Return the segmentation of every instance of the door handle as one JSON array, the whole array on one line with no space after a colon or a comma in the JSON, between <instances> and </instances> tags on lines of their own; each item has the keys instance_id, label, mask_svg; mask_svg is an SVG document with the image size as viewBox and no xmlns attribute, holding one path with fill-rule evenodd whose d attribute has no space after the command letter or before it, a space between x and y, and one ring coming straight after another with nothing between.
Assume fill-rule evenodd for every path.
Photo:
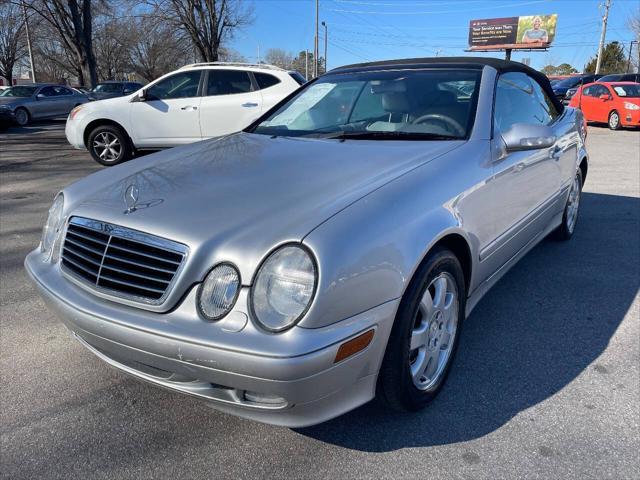
<instances>
[{"instance_id":1,"label":"door handle","mask_svg":"<svg viewBox=\"0 0 640 480\"><path fill-rule=\"evenodd\" d=\"M519 172L523 170L525 166L525 163L521 162L521 163L516 164L513 169L515 172Z\"/></svg>"},{"instance_id":2,"label":"door handle","mask_svg":"<svg viewBox=\"0 0 640 480\"><path fill-rule=\"evenodd\" d=\"M188 105L190 106L185 106L181 107L181 110L196 110L199 108L196 106L192 106Z\"/></svg>"},{"instance_id":3,"label":"door handle","mask_svg":"<svg viewBox=\"0 0 640 480\"><path fill-rule=\"evenodd\" d=\"M559 161L563 152L562 148L558 146L554 146L552 150L550 156L552 158L556 161Z\"/></svg>"},{"instance_id":4,"label":"door handle","mask_svg":"<svg viewBox=\"0 0 640 480\"><path fill-rule=\"evenodd\" d=\"M247 108L257 107L258 105L258 103L248 102L245 103L240 106Z\"/></svg>"}]
</instances>

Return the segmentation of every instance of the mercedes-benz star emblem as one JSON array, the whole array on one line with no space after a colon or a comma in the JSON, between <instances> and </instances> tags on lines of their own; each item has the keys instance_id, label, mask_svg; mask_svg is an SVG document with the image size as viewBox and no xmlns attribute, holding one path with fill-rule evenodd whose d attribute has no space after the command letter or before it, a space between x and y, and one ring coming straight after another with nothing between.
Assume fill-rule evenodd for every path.
<instances>
[{"instance_id":1,"label":"mercedes-benz star emblem","mask_svg":"<svg viewBox=\"0 0 640 480\"><path fill-rule=\"evenodd\" d=\"M126 189L124 195L124 202L127 208L123 213L126 214L130 214L139 210L152 207L158 205L163 202L163 199L155 199L149 200L139 201L139 187L135 184L130 184Z\"/></svg>"}]
</instances>

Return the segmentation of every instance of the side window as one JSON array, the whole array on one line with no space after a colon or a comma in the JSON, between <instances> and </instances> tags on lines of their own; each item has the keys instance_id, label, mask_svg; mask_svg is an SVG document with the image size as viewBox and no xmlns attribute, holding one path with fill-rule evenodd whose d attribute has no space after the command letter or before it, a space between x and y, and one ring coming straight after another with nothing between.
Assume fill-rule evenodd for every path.
<instances>
[{"instance_id":1,"label":"side window","mask_svg":"<svg viewBox=\"0 0 640 480\"><path fill-rule=\"evenodd\" d=\"M72 95L72 92L68 89L65 87L54 87L55 92L56 96L63 96Z\"/></svg>"},{"instance_id":2,"label":"side window","mask_svg":"<svg viewBox=\"0 0 640 480\"><path fill-rule=\"evenodd\" d=\"M257 82L260 89L265 89L280 83L280 80L276 77L272 75L264 73L254 72L254 76Z\"/></svg>"},{"instance_id":3,"label":"side window","mask_svg":"<svg viewBox=\"0 0 640 480\"><path fill-rule=\"evenodd\" d=\"M219 70L209 70L207 86L207 96L225 95L252 92L252 84L249 76L246 71L230 70Z\"/></svg>"},{"instance_id":4,"label":"side window","mask_svg":"<svg viewBox=\"0 0 640 480\"><path fill-rule=\"evenodd\" d=\"M554 119L545 102L538 96L530 78L526 74L519 72L510 72L499 76L496 91L494 114L495 126L502 132L506 132L514 123L522 123L546 125Z\"/></svg>"},{"instance_id":5,"label":"side window","mask_svg":"<svg viewBox=\"0 0 640 480\"><path fill-rule=\"evenodd\" d=\"M532 78L529 78L534 90L538 102L540 107L545 113L549 119L546 123L551 123L554 119L558 117L559 113L555 106L553 102L547 94L542 88L539 83Z\"/></svg>"},{"instance_id":6,"label":"side window","mask_svg":"<svg viewBox=\"0 0 640 480\"><path fill-rule=\"evenodd\" d=\"M147 91L148 98L153 99L167 99L188 98L198 96L198 86L200 81L201 71L195 71L181 72L170 76L151 86Z\"/></svg>"},{"instance_id":7,"label":"side window","mask_svg":"<svg viewBox=\"0 0 640 480\"><path fill-rule=\"evenodd\" d=\"M41 89L38 95L43 95L46 97L54 97L56 94L54 87L50 86L49 86Z\"/></svg>"}]
</instances>

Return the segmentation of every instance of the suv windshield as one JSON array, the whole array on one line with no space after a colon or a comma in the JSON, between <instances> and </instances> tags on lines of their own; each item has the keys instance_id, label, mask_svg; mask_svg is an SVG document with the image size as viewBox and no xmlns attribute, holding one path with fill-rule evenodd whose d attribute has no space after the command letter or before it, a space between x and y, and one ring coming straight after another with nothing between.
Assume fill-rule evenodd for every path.
<instances>
[{"instance_id":1,"label":"suv windshield","mask_svg":"<svg viewBox=\"0 0 640 480\"><path fill-rule=\"evenodd\" d=\"M7 97L29 97L34 94L38 87L18 86L13 87L9 88L0 93L0 96Z\"/></svg>"},{"instance_id":2,"label":"suv windshield","mask_svg":"<svg viewBox=\"0 0 640 480\"><path fill-rule=\"evenodd\" d=\"M572 88L578 86L583 81L583 77L570 77L565 79L564 79L554 84L554 87L561 88ZM590 83L588 82L583 82L586 83Z\"/></svg>"},{"instance_id":3,"label":"suv windshield","mask_svg":"<svg viewBox=\"0 0 640 480\"><path fill-rule=\"evenodd\" d=\"M102 84L98 84L93 90L93 92L98 93L119 93L123 90L123 85L119 83L104 83Z\"/></svg>"},{"instance_id":4,"label":"suv windshield","mask_svg":"<svg viewBox=\"0 0 640 480\"><path fill-rule=\"evenodd\" d=\"M479 70L449 69L421 69L327 74L309 85L251 129L252 133L280 136L301 137L379 139L406 139L417 140L466 138L472 129L480 78Z\"/></svg>"}]
</instances>

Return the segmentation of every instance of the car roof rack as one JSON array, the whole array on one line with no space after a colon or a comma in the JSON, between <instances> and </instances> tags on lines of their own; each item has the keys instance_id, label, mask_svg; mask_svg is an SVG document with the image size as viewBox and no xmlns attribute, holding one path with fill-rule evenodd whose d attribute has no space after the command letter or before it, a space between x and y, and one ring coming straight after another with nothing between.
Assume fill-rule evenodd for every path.
<instances>
[{"instance_id":1,"label":"car roof rack","mask_svg":"<svg viewBox=\"0 0 640 480\"><path fill-rule=\"evenodd\" d=\"M201 63L195 63L186 65L180 68L180 70L190 68L206 66L230 66L247 67L260 68L270 70L286 71L278 66L267 64L246 63L238 62L203 62Z\"/></svg>"}]
</instances>

